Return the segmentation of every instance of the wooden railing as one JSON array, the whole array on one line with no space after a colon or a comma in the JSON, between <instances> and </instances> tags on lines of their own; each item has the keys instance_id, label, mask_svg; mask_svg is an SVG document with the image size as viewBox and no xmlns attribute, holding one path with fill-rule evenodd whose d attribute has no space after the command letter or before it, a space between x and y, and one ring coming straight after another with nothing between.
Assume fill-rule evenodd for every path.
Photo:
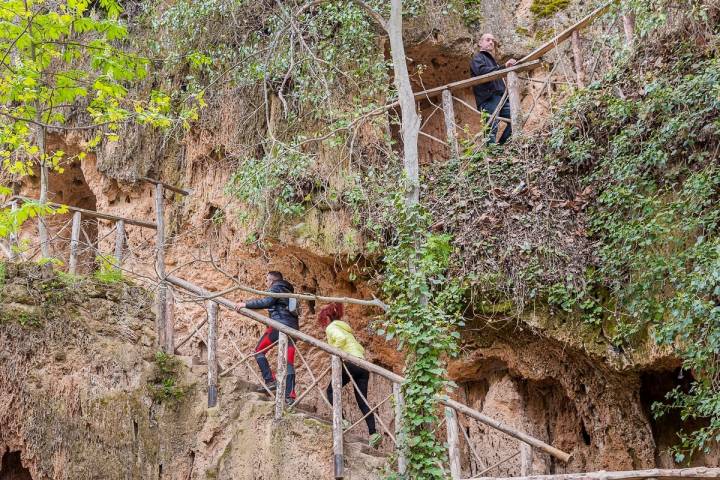
<instances>
[{"instance_id":1,"label":"wooden railing","mask_svg":"<svg viewBox=\"0 0 720 480\"><path fill-rule=\"evenodd\" d=\"M395 429L390 429L380 416L375 416L378 423L395 448L399 443L401 413L403 402L400 387L405 380L402 376L360 358L355 357L305 333L291 328L249 309L238 309L237 304L217 294L175 276L167 276L165 281L208 302L208 406L217 405L217 384L218 378L217 339L218 305L279 331L279 341L265 348L269 350L277 344L278 348L275 400L275 419L281 419L285 409L285 390L284 386L287 346L289 341L306 343L330 356L330 367L325 368L319 375L315 375L305 358L300 358L303 366L309 370L312 382L296 400L291 409L298 405L314 389L319 392L321 398L331 407L333 423L334 478L343 478L343 440L348 432L365 419L361 418L345 429L342 425L342 412L341 381L345 362L356 365L392 383L392 393L373 406L363 397L370 410L371 416L381 406L393 398L396 406ZM499 422L461 403L446 397L437 399L445 406L445 420L450 460L450 474L453 479L461 479L461 467L458 416L462 415L469 420L476 421L504 433L528 446L528 450L536 449L567 463L569 454L514 428ZM333 389L333 402L329 404L318 384L330 372ZM225 375L254 357L257 352L253 351L242 355L241 360L223 371L220 375ZM405 463L402 452L398 452L398 469L402 474ZM481 472L482 475L514 458L517 454ZM356 383L347 371L354 389L362 395ZM265 384L255 370L250 369L260 384Z\"/></svg>"},{"instance_id":2,"label":"wooden railing","mask_svg":"<svg viewBox=\"0 0 720 480\"><path fill-rule=\"evenodd\" d=\"M458 81L416 93L414 98L418 101L425 100L432 102L435 97L441 97L440 105L434 104L433 114L437 109L442 109L445 126L445 139L440 139L421 130L420 135L446 146L449 150L450 158L457 158L459 153L457 125L455 121L454 102L481 116L486 115L465 101L452 94L455 92L500 79L505 79L507 87L505 94L494 112L490 112L487 122L489 132L496 120L511 124L513 135L522 134L525 124L539 98L548 90L547 86L554 71L549 72L548 77L534 101L531 109L526 115L522 109L521 94L523 82L518 73L534 70L542 65L541 58L570 38L572 42L573 60L576 72L576 84L580 87L584 86L586 80L583 66L584 62L580 42L579 32L609 11L613 4L619 3L614 0L596 9L582 19L566 29L519 60L516 65L479 76ZM633 34L632 18L626 15L623 20L629 45ZM510 103L511 119L498 116L507 99Z\"/></svg>"}]
</instances>

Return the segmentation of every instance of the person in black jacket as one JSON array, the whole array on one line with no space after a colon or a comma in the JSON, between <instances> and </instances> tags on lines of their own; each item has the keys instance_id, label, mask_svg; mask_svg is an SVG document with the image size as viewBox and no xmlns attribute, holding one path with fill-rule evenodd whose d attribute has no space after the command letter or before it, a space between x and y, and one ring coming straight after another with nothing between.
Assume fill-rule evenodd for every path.
<instances>
[{"instance_id":1,"label":"person in black jacket","mask_svg":"<svg viewBox=\"0 0 720 480\"><path fill-rule=\"evenodd\" d=\"M243 308L254 309L267 309L269 314L270 318L293 329L299 329L299 310L296 298L285 298L263 297L265 298L248 300L237 304L238 311ZM265 354L269 347L279 339L279 331L269 326L260 338L255 350L255 358L261 371L263 379L268 389L272 391L276 390L276 383L274 375ZM294 388L295 380L295 370L294 366L295 348L293 341L289 339L287 351L287 368L285 395L287 404L292 404L296 396ZM274 293L294 293L293 285L284 280L282 273L275 271L269 271L266 278L268 291Z\"/></svg>"},{"instance_id":2,"label":"person in black jacket","mask_svg":"<svg viewBox=\"0 0 720 480\"><path fill-rule=\"evenodd\" d=\"M470 67L473 76L484 75L501 69L494 57L496 53L497 42L494 36L488 32L481 36L478 45L480 50L472 59ZM491 82L481 84L473 87L477 108L492 115L502 99L505 89L504 79L498 79ZM495 143L498 126L497 120L491 124L488 143ZM498 116L510 119L511 115L509 102L507 100L500 110ZM498 144L504 144L512 134L511 124L507 124ZM510 67L516 64L516 60L510 59L504 67Z\"/></svg>"}]
</instances>

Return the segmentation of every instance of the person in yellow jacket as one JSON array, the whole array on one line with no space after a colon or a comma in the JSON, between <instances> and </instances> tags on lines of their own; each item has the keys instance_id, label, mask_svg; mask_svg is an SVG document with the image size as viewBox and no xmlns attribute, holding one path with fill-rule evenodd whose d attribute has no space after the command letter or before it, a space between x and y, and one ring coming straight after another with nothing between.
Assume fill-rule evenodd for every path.
<instances>
[{"instance_id":1,"label":"person in yellow jacket","mask_svg":"<svg viewBox=\"0 0 720 480\"><path fill-rule=\"evenodd\" d=\"M343 317L343 306L339 303L331 303L321 309L318 315L318 323L325 328L327 340L330 345L358 358L364 358L364 347L355 339L351 326L340 319ZM353 389L357 404L365 419L370 437L369 444L375 446L381 441L382 437L376 430L374 414L368 414L371 410L363 398L367 399L368 394L369 372L365 369L348 362L343 362L344 366L342 373L342 385L344 386L350 381L349 372L357 387ZM328 400L332 405L333 399L333 391L331 381L326 390Z\"/></svg>"}]
</instances>

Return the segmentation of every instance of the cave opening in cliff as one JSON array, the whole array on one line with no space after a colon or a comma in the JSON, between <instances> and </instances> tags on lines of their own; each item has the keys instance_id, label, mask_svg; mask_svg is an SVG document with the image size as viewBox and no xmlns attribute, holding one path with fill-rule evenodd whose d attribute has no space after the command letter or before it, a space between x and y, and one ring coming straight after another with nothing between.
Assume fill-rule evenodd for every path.
<instances>
[{"instance_id":1,"label":"cave opening in cliff","mask_svg":"<svg viewBox=\"0 0 720 480\"><path fill-rule=\"evenodd\" d=\"M54 172L49 175L49 201L88 210L95 211L97 206L96 198L89 186L82 171L80 162L75 162L64 166L63 173ZM98 220L83 214L80 235L78 266L78 273L89 273L94 269L98 243ZM72 212L67 215L63 215L52 221L64 223L72 219ZM58 236L69 241L69 233L64 232Z\"/></svg>"},{"instance_id":2,"label":"cave opening in cliff","mask_svg":"<svg viewBox=\"0 0 720 480\"><path fill-rule=\"evenodd\" d=\"M679 442L678 432L683 431L689 432L707 426L708 422L702 419L682 419L680 410L674 409L657 418L652 409L654 404L667 403L667 394L677 388L687 394L694 380L693 373L680 367L671 370L649 371L641 374L640 398L651 427L656 446L656 459L659 466L667 468L675 467L668 449Z\"/></svg>"},{"instance_id":3,"label":"cave opening in cliff","mask_svg":"<svg viewBox=\"0 0 720 480\"><path fill-rule=\"evenodd\" d=\"M592 431L586 427L585 422L574 401L570 399L561 383L554 379L530 380L509 369L506 363L499 359L485 359L481 366L475 363L473 372L477 379L459 383L460 400L472 407L494 418L502 419L510 424L561 449L573 450L579 458L590 458L594 451ZM499 433L487 430L476 422L461 418L460 423L476 452L480 452L482 462L477 462L470 455L465 458L464 468L474 475L484 470L487 465L494 465L517 452L517 442ZM537 453L532 458L532 474L564 473L564 467L549 456ZM496 468L495 473L504 477L520 475L522 464L521 457L515 457Z\"/></svg>"},{"instance_id":4,"label":"cave opening in cliff","mask_svg":"<svg viewBox=\"0 0 720 480\"><path fill-rule=\"evenodd\" d=\"M0 467L0 480L32 480L32 476L29 470L23 466L20 451L11 451L7 450L3 455Z\"/></svg>"}]
</instances>

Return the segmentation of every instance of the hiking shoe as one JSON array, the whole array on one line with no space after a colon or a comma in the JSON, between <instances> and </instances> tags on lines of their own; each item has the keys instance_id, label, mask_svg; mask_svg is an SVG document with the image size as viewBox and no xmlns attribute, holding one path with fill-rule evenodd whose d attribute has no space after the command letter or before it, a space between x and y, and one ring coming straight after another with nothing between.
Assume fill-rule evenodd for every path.
<instances>
[{"instance_id":1,"label":"hiking shoe","mask_svg":"<svg viewBox=\"0 0 720 480\"><path fill-rule=\"evenodd\" d=\"M267 394L269 389L270 392L274 392L276 390L277 386L276 381L271 381L273 382L267 383L264 387L262 386L256 387L254 391L257 393L263 393Z\"/></svg>"},{"instance_id":2,"label":"hiking shoe","mask_svg":"<svg viewBox=\"0 0 720 480\"><path fill-rule=\"evenodd\" d=\"M286 405L287 407L291 407L294 406L295 402L295 399L290 397L286 397L285 400Z\"/></svg>"},{"instance_id":3,"label":"hiking shoe","mask_svg":"<svg viewBox=\"0 0 720 480\"><path fill-rule=\"evenodd\" d=\"M368 445L373 448L375 448L381 443L382 439L382 435L379 433L373 433L369 438Z\"/></svg>"},{"instance_id":4,"label":"hiking shoe","mask_svg":"<svg viewBox=\"0 0 720 480\"><path fill-rule=\"evenodd\" d=\"M342 428L343 430L347 430L351 425L351 423L347 420L343 418L341 424L342 424Z\"/></svg>"}]
</instances>

